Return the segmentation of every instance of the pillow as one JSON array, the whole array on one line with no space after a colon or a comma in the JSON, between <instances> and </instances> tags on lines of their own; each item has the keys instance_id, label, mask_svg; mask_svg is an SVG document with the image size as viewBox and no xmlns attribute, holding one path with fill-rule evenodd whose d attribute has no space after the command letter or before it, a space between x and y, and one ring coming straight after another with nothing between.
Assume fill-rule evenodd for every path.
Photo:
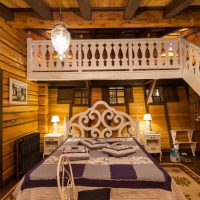
<instances>
[{"instance_id":1,"label":"pillow","mask_svg":"<svg viewBox=\"0 0 200 200\"><path fill-rule=\"evenodd\" d=\"M102 143L92 144L86 140L81 140L81 143L85 146L91 149L100 149L105 147L109 145L108 143Z\"/></svg>"},{"instance_id":2,"label":"pillow","mask_svg":"<svg viewBox=\"0 0 200 200\"><path fill-rule=\"evenodd\" d=\"M104 140L94 139L86 139L85 141L89 142L91 144L101 144L108 143Z\"/></svg>"},{"instance_id":3,"label":"pillow","mask_svg":"<svg viewBox=\"0 0 200 200\"><path fill-rule=\"evenodd\" d=\"M113 156L116 157L122 157L127 155L132 154L139 148L132 146L130 149L130 147L126 149L118 150L113 149L109 147L107 148L103 148L103 152Z\"/></svg>"},{"instance_id":4,"label":"pillow","mask_svg":"<svg viewBox=\"0 0 200 200\"><path fill-rule=\"evenodd\" d=\"M101 188L103 189L98 189L92 190L82 191L78 192L78 200L110 200L110 193L111 189L109 188Z\"/></svg>"},{"instance_id":5,"label":"pillow","mask_svg":"<svg viewBox=\"0 0 200 200\"><path fill-rule=\"evenodd\" d=\"M86 153L87 151L86 147L81 145L77 146L69 146L65 147L65 148L63 152L64 153Z\"/></svg>"},{"instance_id":6,"label":"pillow","mask_svg":"<svg viewBox=\"0 0 200 200\"><path fill-rule=\"evenodd\" d=\"M64 151L61 153L66 154L69 159L69 160L73 161L78 160L86 160L90 158L90 156L88 152L88 149L84 146L70 146L66 147Z\"/></svg>"},{"instance_id":7,"label":"pillow","mask_svg":"<svg viewBox=\"0 0 200 200\"><path fill-rule=\"evenodd\" d=\"M127 145L119 143L115 143L111 145L106 147L106 148L111 149L118 151L127 150L128 149L132 149L132 146Z\"/></svg>"}]
</instances>

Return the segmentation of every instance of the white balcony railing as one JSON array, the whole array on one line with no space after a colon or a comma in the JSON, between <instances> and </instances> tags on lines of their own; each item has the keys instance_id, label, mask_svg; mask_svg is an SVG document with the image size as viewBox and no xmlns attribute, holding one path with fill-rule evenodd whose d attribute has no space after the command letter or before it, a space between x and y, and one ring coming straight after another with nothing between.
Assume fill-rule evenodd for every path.
<instances>
[{"instance_id":1,"label":"white balcony railing","mask_svg":"<svg viewBox=\"0 0 200 200\"><path fill-rule=\"evenodd\" d=\"M182 56L181 58L182 64L181 64L183 72L182 77L200 96L200 47L197 46L183 39L181 39L180 44L181 42L182 50Z\"/></svg>"},{"instance_id":2,"label":"white balcony railing","mask_svg":"<svg viewBox=\"0 0 200 200\"><path fill-rule=\"evenodd\" d=\"M150 78L179 78L181 70L180 61L180 49L179 40L173 39L124 39L102 40L72 40L70 47L63 61L60 61L57 54L54 50L51 41L46 40L36 41L28 39L28 79L35 80L64 80L109 79L122 79L127 78L127 79Z\"/></svg>"}]
</instances>

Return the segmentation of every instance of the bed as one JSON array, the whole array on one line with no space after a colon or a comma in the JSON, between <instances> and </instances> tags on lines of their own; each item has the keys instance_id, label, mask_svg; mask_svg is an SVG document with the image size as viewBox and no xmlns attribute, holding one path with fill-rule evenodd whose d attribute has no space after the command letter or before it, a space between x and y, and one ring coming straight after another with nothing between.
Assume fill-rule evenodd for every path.
<instances>
[{"instance_id":1,"label":"bed","mask_svg":"<svg viewBox=\"0 0 200 200\"><path fill-rule=\"evenodd\" d=\"M60 199L57 184L57 167L60 156L64 154L71 155L71 164L77 191L93 190L99 188L111 188L110 196L112 200L117 200L122 199L131 200L135 199L140 200L148 199L157 200L184 200L186 199L175 183L162 167L145 151L139 142L139 122L138 118L131 118L128 114L116 110L103 101L99 101L85 111L74 115L65 126L66 139L50 156L43 160L25 175L16 188L14 194L15 199L19 200ZM87 153L90 157L83 158L82 153ZM129 153L122 155L124 151L129 151ZM93 146L104 145L101 148Z\"/></svg>"}]
</instances>

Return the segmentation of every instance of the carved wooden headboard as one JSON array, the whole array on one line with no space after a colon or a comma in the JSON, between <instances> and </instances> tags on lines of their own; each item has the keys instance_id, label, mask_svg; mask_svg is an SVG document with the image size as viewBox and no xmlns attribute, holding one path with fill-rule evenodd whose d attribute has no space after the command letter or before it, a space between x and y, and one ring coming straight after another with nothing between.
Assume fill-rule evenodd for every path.
<instances>
[{"instance_id":1,"label":"carved wooden headboard","mask_svg":"<svg viewBox=\"0 0 200 200\"><path fill-rule=\"evenodd\" d=\"M119 111L109 106L106 102L102 101L97 101L94 105L83 112L81 112L73 116L66 125L66 136L67 138L69 134L73 137L86 137L89 133L90 137L93 137L106 138L111 137L114 135L118 137L122 137L135 136L136 139L138 139L139 133L139 122L138 118L132 119L127 113Z\"/></svg>"}]
</instances>

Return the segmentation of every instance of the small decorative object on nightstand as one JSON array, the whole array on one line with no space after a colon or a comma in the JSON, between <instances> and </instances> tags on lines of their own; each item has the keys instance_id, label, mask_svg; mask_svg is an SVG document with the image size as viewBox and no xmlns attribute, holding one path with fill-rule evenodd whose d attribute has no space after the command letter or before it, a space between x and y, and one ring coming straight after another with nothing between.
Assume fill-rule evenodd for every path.
<instances>
[{"instance_id":1,"label":"small decorative object on nightstand","mask_svg":"<svg viewBox=\"0 0 200 200\"><path fill-rule=\"evenodd\" d=\"M151 126L150 122L152 119L151 115L147 113L147 114L144 115L143 120L146 120L146 128L147 126L146 132L150 132L151 130Z\"/></svg>"},{"instance_id":2,"label":"small decorative object on nightstand","mask_svg":"<svg viewBox=\"0 0 200 200\"><path fill-rule=\"evenodd\" d=\"M58 132L58 124L57 124L60 120L58 115L54 115L53 117L52 115L52 119L51 122L53 122L54 128L54 133L57 134Z\"/></svg>"},{"instance_id":3,"label":"small decorative object on nightstand","mask_svg":"<svg viewBox=\"0 0 200 200\"><path fill-rule=\"evenodd\" d=\"M43 157L45 157L45 156L50 154L60 145L64 138L63 136L65 136L61 133L56 133L58 134L50 133L48 135L47 133L44 137L44 150Z\"/></svg>"},{"instance_id":4,"label":"small decorative object on nightstand","mask_svg":"<svg viewBox=\"0 0 200 200\"><path fill-rule=\"evenodd\" d=\"M160 162L161 160L162 153L161 149L160 134L152 132L146 132L144 133L143 134L143 143L145 148L148 153L159 153L160 155Z\"/></svg>"}]
</instances>

